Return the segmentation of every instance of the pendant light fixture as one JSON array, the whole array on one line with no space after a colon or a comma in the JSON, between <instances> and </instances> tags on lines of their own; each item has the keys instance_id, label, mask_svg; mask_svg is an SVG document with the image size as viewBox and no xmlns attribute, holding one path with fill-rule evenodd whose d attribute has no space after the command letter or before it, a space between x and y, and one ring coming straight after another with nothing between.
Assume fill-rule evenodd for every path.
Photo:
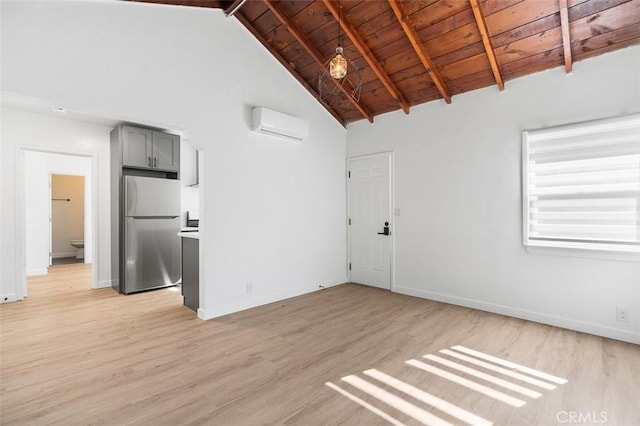
<instances>
[{"instance_id":1,"label":"pendant light fixture","mask_svg":"<svg viewBox=\"0 0 640 426\"><path fill-rule=\"evenodd\" d=\"M335 53L320 69L318 83L318 92L321 102L330 107L350 108L353 106L345 106L343 101L345 95L359 103L362 84L362 80L360 75L360 71L355 62L349 61L345 58L341 40L342 42L341 24L342 12L340 0L338 0L338 7L339 11L338 20L338 42Z\"/></svg>"},{"instance_id":2,"label":"pendant light fixture","mask_svg":"<svg viewBox=\"0 0 640 426\"><path fill-rule=\"evenodd\" d=\"M341 79L345 77L347 73L348 63L347 59L343 56L343 49L341 45L341 15L342 13L340 5L340 1L338 1L339 16L338 19L338 45L336 48L336 53L334 57L330 60L329 69L329 73L333 78L337 79Z\"/></svg>"},{"instance_id":3,"label":"pendant light fixture","mask_svg":"<svg viewBox=\"0 0 640 426\"><path fill-rule=\"evenodd\" d=\"M339 46L336 49L336 54L330 62L329 72L332 77L336 79L341 79L346 76L347 72L348 63L346 59L343 55L343 48Z\"/></svg>"}]
</instances>

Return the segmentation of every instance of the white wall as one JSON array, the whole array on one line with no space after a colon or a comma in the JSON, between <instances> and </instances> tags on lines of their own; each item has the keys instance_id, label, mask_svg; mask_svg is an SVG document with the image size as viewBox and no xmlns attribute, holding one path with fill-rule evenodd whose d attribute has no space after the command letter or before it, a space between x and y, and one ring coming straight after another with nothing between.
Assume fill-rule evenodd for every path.
<instances>
[{"instance_id":1,"label":"white wall","mask_svg":"<svg viewBox=\"0 0 640 426\"><path fill-rule=\"evenodd\" d=\"M27 151L23 153L25 168L29 172L24 175L24 195L26 270L27 276L47 274L47 269L49 265L49 251L50 247L49 230L49 186L46 154L32 151Z\"/></svg>"},{"instance_id":2,"label":"white wall","mask_svg":"<svg viewBox=\"0 0 640 426\"><path fill-rule=\"evenodd\" d=\"M515 316L640 343L640 263L527 253L522 244L521 181L521 132L525 130L636 112L640 110L640 47L633 47L575 64L573 75L568 75L560 68L507 82L504 93L492 87L455 97L451 105L438 102L412 108L411 114L393 113L378 117L372 126L364 121L348 126L348 157L389 150L395 150L395 207L402 209L402 216L395 219L396 266L394 291ZM631 315L630 323L615 322L616 306L629 308Z\"/></svg>"},{"instance_id":3,"label":"white wall","mask_svg":"<svg viewBox=\"0 0 640 426\"><path fill-rule=\"evenodd\" d=\"M85 263L92 263L93 255L92 181L91 158L25 150L24 155L24 182L26 262L27 276L47 274L50 246L54 257L64 255L75 255L75 249L68 244L69 239L85 238ZM78 196L72 197L71 202L49 201L49 178L50 174L76 175L72 178L84 177L82 190ZM55 240L56 229L76 229L64 238L61 242ZM50 208L53 221L53 239L50 244L49 216ZM56 199L55 186L53 183L51 197ZM56 209L60 210L61 215L56 220ZM71 212L77 214L72 214L67 210L70 206L74 207Z\"/></svg>"},{"instance_id":4,"label":"white wall","mask_svg":"<svg viewBox=\"0 0 640 426\"><path fill-rule=\"evenodd\" d=\"M41 232L48 236L48 190L41 185L48 184L48 173L86 174L94 167L98 181L93 183L93 176L89 176L88 183L91 187L91 194L97 193L97 225L92 222L94 214L92 210L85 210L85 225L91 227L90 239L99 228L97 239L98 270L94 270L96 287L110 287L110 224L108 212L110 203L109 184L109 127L12 109L2 108L1 144L2 180L2 191L0 195L11 201L3 204L0 245L2 268L5 273L0 278L0 294L11 300L20 299L27 267L32 270L41 266L30 266L33 262L27 260L26 238L33 239ZM20 203L28 203L25 189L28 181L29 195L34 195L33 190L44 196L36 197L39 208L45 209L47 222L41 221L44 216L26 217L36 211L20 207ZM66 155L54 155L72 153L84 156L84 160L71 161ZM89 251L88 256L93 260L93 244L91 240L86 245ZM37 158L36 163L28 163L25 157ZM48 254L48 238L39 238L46 246ZM26 227L25 219L32 221ZM84 161L92 163L90 169ZM17 234L21 228L23 238Z\"/></svg>"},{"instance_id":5,"label":"white wall","mask_svg":"<svg viewBox=\"0 0 640 426\"><path fill-rule=\"evenodd\" d=\"M56 101L71 110L185 131L188 139L204 151L200 203L204 287L201 293L201 317L206 318L315 290L318 286L346 282L345 199L345 160L346 132L235 19L227 19L220 10L122 2L2 2L2 90ZM249 132L249 109L257 104L301 117L311 123L310 138L298 145ZM11 160L6 160L5 176L11 173ZM253 284L253 294L246 295L246 283ZM4 231L14 224L15 218L8 218Z\"/></svg>"}]
</instances>

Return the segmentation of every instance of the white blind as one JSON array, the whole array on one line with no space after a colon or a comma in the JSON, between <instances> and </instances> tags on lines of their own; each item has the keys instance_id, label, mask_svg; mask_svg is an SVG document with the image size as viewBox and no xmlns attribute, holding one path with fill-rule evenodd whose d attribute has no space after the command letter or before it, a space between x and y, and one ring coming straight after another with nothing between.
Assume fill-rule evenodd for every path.
<instances>
[{"instance_id":1,"label":"white blind","mask_svg":"<svg viewBox=\"0 0 640 426\"><path fill-rule=\"evenodd\" d=\"M640 252L640 114L629 116L527 132L523 133L523 167L525 244L633 252Z\"/></svg>"}]
</instances>

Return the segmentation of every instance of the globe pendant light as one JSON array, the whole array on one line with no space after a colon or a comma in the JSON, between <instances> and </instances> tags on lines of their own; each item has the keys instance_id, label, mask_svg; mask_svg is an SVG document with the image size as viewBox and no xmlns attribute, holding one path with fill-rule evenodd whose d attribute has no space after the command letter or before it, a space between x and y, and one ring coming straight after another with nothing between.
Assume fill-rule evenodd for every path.
<instances>
[{"instance_id":1,"label":"globe pendant light","mask_svg":"<svg viewBox=\"0 0 640 426\"><path fill-rule=\"evenodd\" d=\"M341 79L345 77L347 73L348 63L346 59L343 55L343 48L339 46L336 49L336 55L331 59L329 69L329 73L333 78L337 79Z\"/></svg>"},{"instance_id":2,"label":"globe pendant light","mask_svg":"<svg viewBox=\"0 0 640 426\"><path fill-rule=\"evenodd\" d=\"M327 106L331 108L349 109L354 107L350 104L344 105L344 96L348 96L351 100L359 103L362 85L362 80L359 69L355 61L349 61L345 58L343 48L341 44L341 22L342 12L340 0L338 0L339 15L338 16L338 42L335 53L330 59L328 59L320 69L318 80L318 92L320 101Z\"/></svg>"},{"instance_id":3,"label":"globe pendant light","mask_svg":"<svg viewBox=\"0 0 640 426\"><path fill-rule=\"evenodd\" d=\"M343 49L341 46L341 13L340 0L338 3L339 12L338 27L338 45L336 48L336 54L331 60L329 66L329 73L333 78L337 79L341 79L345 77L347 73L348 63L347 59L343 55Z\"/></svg>"}]
</instances>

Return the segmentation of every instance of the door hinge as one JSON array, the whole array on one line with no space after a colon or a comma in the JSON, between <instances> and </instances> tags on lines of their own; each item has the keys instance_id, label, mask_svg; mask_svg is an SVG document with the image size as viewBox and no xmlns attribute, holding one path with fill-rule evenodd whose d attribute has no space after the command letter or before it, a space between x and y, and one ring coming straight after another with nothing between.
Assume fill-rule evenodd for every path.
<instances>
[{"instance_id":1,"label":"door hinge","mask_svg":"<svg viewBox=\"0 0 640 426\"><path fill-rule=\"evenodd\" d=\"M348 224L351 225L351 218L348 219Z\"/></svg>"},{"instance_id":2,"label":"door hinge","mask_svg":"<svg viewBox=\"0 0 640 426\"><path fill-rule=\"evenodd\" d=\"M349 264L349 270L351 270L351 261Z\"/></svg>"},{"instance_id":3,"label":"door hinge","mask_svg":"<svg viewBox=\"0 0 640 426\"><path fill-rule=\"evenodd\" d=\"M351 172L349 170L348 172L348 178L352 177L351 176Z\"/></svg>"}]
</instances>

